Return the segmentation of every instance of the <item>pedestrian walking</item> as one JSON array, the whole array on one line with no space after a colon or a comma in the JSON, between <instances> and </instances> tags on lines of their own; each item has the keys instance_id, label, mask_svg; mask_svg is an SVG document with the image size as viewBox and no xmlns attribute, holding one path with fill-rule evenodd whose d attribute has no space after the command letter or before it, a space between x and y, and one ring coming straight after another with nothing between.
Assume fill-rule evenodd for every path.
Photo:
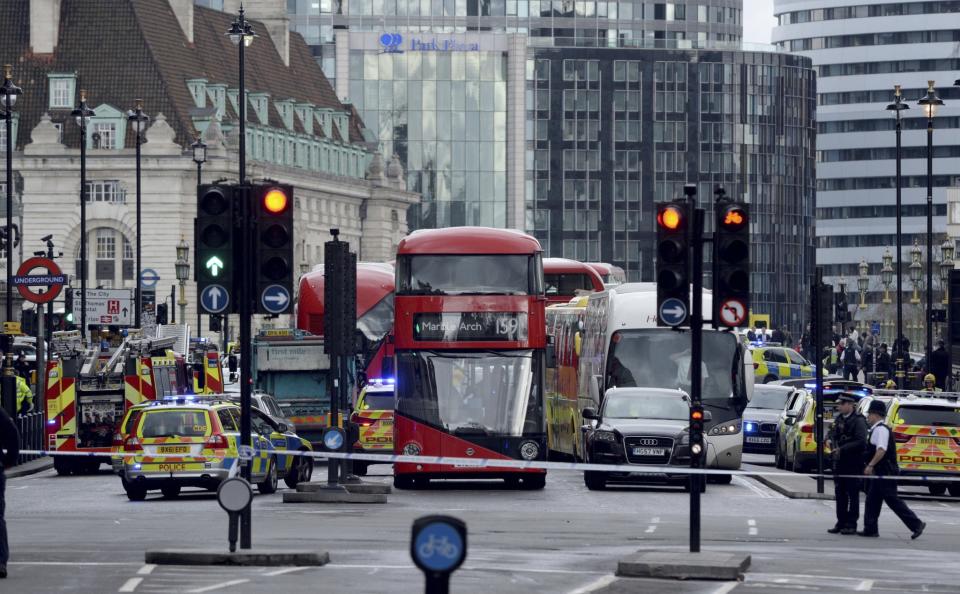
<instances>
[{"instance_id":1,"label":"pedestrian walking","mask_svg":"<svg viewBox=\"0 0 960 594\"><path fill-rule=\"evenodd\" d=\"M854 339L848 337L842 356L843 376L845 380L852 380L856 381L858 377L861 358L858 348Z\"/></svg>"},{"instance_id":2,"label":"pedestrian walking","mask_svg":"<svg viewBox=\"0 0 960 594\"><path fill-rule=\"evenodd\" d=\"M892 373L892 363L888 348L886 343L880 343L879 350L876 356L874 365L876 373L888 376Z\"/></svg>"},{"instance_id":3,"label":"pedestrian walking","mask_svg":"<svg viewBox=\"0 0 960 594\"><path fill-rule=\"evenodd\" d=\"M834 534L852 535L856 533L859 516L859 506L860 480L858 476L862 474L864 465L864 453L867 442L867 427L865 418L855 410L857 400L853 395L845 393L838 397L839 416L835 418L829 433L827 444L830 449L834 476L837 523L827 532Z\"/></svg>"},{"instance_id":4,"label":"pedestrian walking","mask_svg":"<svg viewBox=\"0 0 960 594\"><path fill-rule=\"evenodd\" d=\"M895 513L911 532L911 538L916 539L922 534L926 526L897 494L896 480L891 478L899 474L899 469L897 461L896 445L890 428L883 422L887 412L886 405L878 400L873 400L869 403L867 420L870 426L866 451L867 464L864 470L865 475L878 477L869 480L864 513L864 529L858 535L866 537L879 537L878 520L884 503Z\"/></svg>"},{"instance_id":5,"label":"pedestrian walking","mask_svg":"<svg viewBox=\"0 0 960 594\"><path fill-rule=\"evenodd\" d=\"M4 409L0 406L0 579L7 577L7 565L9 558L9 548L5 519L5 479L4 468L15 464L19 454L19 436L15 425Z\"/></svg>"},{"instance_id":6,"label":"pedestrian walking","mask_svg":"<svg viewBox=\"0 0 960 594\"><path fill-rule=\"evenodd\" d=\"M936 387L942 390L946 388L946 381L950 373L950 356L945 349L945 345L943 340L938 340L937 347L930 355L930 360L928 363L928 371L935 376Z\"/></svg>"}]
</instances>

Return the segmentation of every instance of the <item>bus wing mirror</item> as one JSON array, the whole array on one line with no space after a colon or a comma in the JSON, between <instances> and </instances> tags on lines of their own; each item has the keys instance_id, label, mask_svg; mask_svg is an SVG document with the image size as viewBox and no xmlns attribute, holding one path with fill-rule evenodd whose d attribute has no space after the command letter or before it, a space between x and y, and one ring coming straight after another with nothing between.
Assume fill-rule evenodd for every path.
<instances>
[{"instance_id":1,"label":"bus wing mirror","mask_svg":"<svg viewBox=\"0 0 960 594\"><path fill-rule=\"evenodd\" d=\"M587 407L582 410L582 415L584 419L591 420L598 420L598 415L596 409L591 407Z\"/></svg>"},{"instance_id":2,"label":"bus wing mirror","mask_svg":"<svg viewBox=\"0 0 960 594\"><path fill-rule=\"evenodd\" d=\"M578 331L574 337L574 350L577 357L581 356L582 341L582 337L581 332Z\"/></svg>"},{"instance_id":3,"label":"bus wing mirror","mask_svg":"<svg viewBox=\"0 0 960 594\"><path fill-rule=\"evenodd\" d=\"M710 422L712 419L712 415L711 411L707 410L704 410L703 414L704 422Z\"/></svg>"},{"instance_id":4,"label":"bus wing mirror","mask_svg":"<svg viewBox=\"0 0 960 594\"><path fill-rule=\"evenodd\" d=\"M785 418L784 422L786 426L790 426L794 425L796 421L796 417L794 416L787 416L789 417Z\"/></svg>"}]
</instances>

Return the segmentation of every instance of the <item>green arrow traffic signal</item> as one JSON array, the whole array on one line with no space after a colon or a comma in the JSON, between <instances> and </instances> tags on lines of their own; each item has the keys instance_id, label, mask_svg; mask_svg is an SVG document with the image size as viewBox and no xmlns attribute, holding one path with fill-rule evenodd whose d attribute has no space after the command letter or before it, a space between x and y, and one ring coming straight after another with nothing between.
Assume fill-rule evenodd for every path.
<instances>
[{"instance_id":1,"label":"green arrow traffic signal","mask_svg":"<svg viewBox=\"0 0 960 594\"><path fill-rule=\"evenodd\" d=\"M213 256L206 261L205 266L209 271L211 276L216 277L218 276L219 272L223 269L224 265L223 261L217 256Z\"/></svg>"}]
</instances>

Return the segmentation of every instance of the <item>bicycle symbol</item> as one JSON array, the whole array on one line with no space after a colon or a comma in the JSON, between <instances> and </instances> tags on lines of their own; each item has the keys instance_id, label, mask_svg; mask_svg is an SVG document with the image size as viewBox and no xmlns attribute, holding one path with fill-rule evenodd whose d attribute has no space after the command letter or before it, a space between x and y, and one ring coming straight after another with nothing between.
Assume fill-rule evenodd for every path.
<instances>
[{"instance_id":1,"label":"bicycle symbol","mask_svg":"<svg viewBox=\"0 0 960 594\"><path fill-rule=\"evenodd\" d=\"M434 555L438 555L447 559L455 559L458 554L458 547L454 544L448 541L446 536L440 537L430 534L427 541L420 545L418 551L421 557L425 559L432 559Z\"/></svg>"}]
</instances>

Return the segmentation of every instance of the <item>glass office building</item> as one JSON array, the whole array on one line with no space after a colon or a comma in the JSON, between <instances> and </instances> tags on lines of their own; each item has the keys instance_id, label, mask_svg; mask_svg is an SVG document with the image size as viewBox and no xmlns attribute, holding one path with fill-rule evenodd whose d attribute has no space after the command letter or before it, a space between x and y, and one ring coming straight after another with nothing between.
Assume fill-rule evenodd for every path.
<instances>
[{"instance_id":1,"label":"glass office building","mask_svg":"<svg viewBox=\"0 0 960 594\"><path fill-rule=\"evenodd\" d=\"M527 229L541 240L549 255L611 262L624 268L630 280L653 280L653 203L681 196L684 183L699 182L701 202L710 205L715 185L723 185L730 196L751 201L754 214L754 310L799 330L813 267L814 136L815 82L809 60L771 51L742 51L742 0L708 0L675 2L530 0L288 0L290 27L304 36L341 97L355 104L387 154L396 153L405 165L408 188L422 194L422 205L408 212L410 228L479 224Z\"/></svg>"}]
</instances>

